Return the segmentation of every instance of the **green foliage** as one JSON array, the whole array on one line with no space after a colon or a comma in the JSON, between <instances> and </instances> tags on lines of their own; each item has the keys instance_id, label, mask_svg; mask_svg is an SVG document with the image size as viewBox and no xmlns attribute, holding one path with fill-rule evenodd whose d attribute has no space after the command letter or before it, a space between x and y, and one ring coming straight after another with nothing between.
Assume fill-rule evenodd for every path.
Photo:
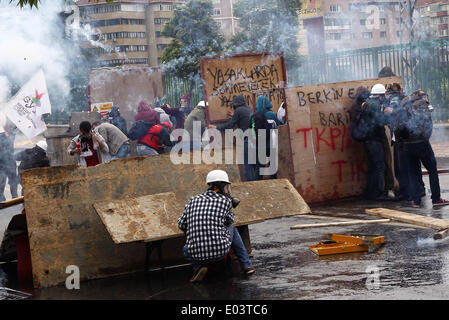
<instances>
[{"instance_id":1,"label":"green foliage","mask_svg":"<svg viewBox=\"0 0 449 320\"><path fill-rule=\"evenodd\" d=\"M213 7L211 0L190 0L183 6L178 6L175 10L172 18L164 27L162 35L175 39L164 50L161 59L164 64L163 67L165 71L171 73L180 78L191 78L198 75L200 66L199 58L202 56L221 53L223 49L224 37L219 30L219 25L212 19Z\"/></svg>"},{"instance_id":2,"label":"green foliage","mask_svg":"<svg viewBox=\"0 0 449 320\"><path fill-rule=\"evenodd\" d=\"M299 45L296 37L298 33L298 11L301 4L301 0L238 0L234 6L234 15L239 18L239 27L241 31L231 38L226 47L227 51L232 53L247 52L276 51L283 51L285 56L287 68L297 67L299 59L298 49Z\"/></svg>"}]
</instances>

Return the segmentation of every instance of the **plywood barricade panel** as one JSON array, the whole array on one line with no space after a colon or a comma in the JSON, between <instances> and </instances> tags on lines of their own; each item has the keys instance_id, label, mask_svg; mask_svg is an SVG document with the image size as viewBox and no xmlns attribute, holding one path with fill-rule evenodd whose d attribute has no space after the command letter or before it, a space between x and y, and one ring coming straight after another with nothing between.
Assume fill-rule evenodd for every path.
<instances>
[{"instance_id":1,"label":"plywood barricade panel","mask_svg":"<svg viewBox=\"0 0 449 320\"><path fill-rule=\"evenodd\" d=\"M156 98L164 96L163 72L158 68L135 68L131 69L98 69L92 70L89 74L89 86L90 104L112 102L116 106L120 107L120 113L126 121L128 129L134 121L137 111L139 102L143 100L150 104L154 103Z\"/></svg>"},{"instance_id":2,"label":"plywood barricade panel","mask_svg":"<svg viewBox=\"0 0 449 320\"><path fill-rule=\"evenodd\" d=\"M283 92L273 89L285 87L286 79L286 74L283 54L275 52L268 53L253 53L224 56L205 57L201 57L201 72L204 85L204 95L208 103L207 114L207 119L209 123L215 123L225 121L228 117L227 112L232 108L231 103L234 96L243 95L249 107L255 106L254 93L263 93L269 97L273 107L273 111L277 112L279 106L283 101Z\"/></svg>"},{"instance_id":3,"label":"plywood barricade panel","mask_svg":"<svg viewBox=\"0 0 449 320\"><path fill-rule=\"evenodd\" d=\"M109 233L116 244L138 241L153 241L183 236L182 231L178 229L177 222L186 202L177 198L173 192L163 193L107 202L95 203L94 206ZM235 214L235 226L251 224L278 217L310 213L310 209L295 189L287 179L277 179L273 180L235 183L232 184L233 195L241 200L240 206L232 210Z\"/></svg>"},{"instance_id":4,"label":"plywood barricade panel","mask_svg":"<svg viewBox=\"0 0 449 320\"><path fill-rule=\"evenodd\" d=\"M79 168L73 165L25 170L22 174L22 180L31 252L34 287L46 287L63 284L68 274L65 273L67 265L75 265L79 267L81 280L93 279L143 270L145 255L145 247L143 243L135 243L115 245L92 205L100 201L107 201L167 192L174 192L176 197L185 201L191 196L206 190L205 179L208 172L214 169L222 169L228 171L231 181L240 182L238 165L176 165L171 162L169 155L154 156L123 159L89 168ZM163 245L177 247L164 254L164 260L170 265L170 260L178 259L182 246L179 239L171 239Z\"/></svg>"},{"instance_id":5,"label":"plywood barricade panel","mask_svg":"<svg viewBox=\"0 0 449 320\"><path fill-rule=\"evenodd\" d=\"M313 203L359 195L363 191L367 166L362 144L352 140L350 134L350 126L349 111L358 87L363 86L370 88L377 83L387 84L398 83L402 84L401 77L384 78L296 87L286 89L287 113L289 132L288 130L291 150L287 150L289 146L281 147L281 153L290 154L292 167L290 179L307 203Z\"/></svg>"}]
</instances>

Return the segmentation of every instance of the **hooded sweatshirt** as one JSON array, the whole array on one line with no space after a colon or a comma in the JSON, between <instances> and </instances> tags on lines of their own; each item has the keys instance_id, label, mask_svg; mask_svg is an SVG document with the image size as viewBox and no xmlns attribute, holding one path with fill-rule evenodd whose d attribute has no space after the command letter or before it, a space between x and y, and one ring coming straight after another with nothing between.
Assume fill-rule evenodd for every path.
<instances>
[{"instance_id":1,"label":"hooded sweatshirt","mask_svg":"<svg viewBox=\"0 0 449 320\"><path fill-rule=\"evenodd\" d=\"M276 125L280 125L280 122L277 116L274 112L270 110L272 107L272 105L269 99L265 96L260 96L257 98L256 105L256 112L264 112L265 114L265 118L268 120L274 120L276 124Z\"/></svg>"},{"instance_id":2,"label":"hooded sweatshirt","mask_svg":"<svg viewBox=\"0 0 449 320\"><path fill-rule=\"evenodd\" d=\"M143 120L145 121L159 123L159 118L157 112L150 107L145 101L141 101L139 104L138 111L135 118L136 121Z\"/></svg>"},{"instance_id":3,"label":"hooded sweatshirt","mask_svg":"<svg viewBox=\"0 0 449 320\"><path fill-rule=\"evenodd\" d=\"M110 110L108 116L109 120L109 124L110 123L118 128L126 135L127 135L127 127L125 119L120 115L119 109L117 106L113 106Z\"/></svg>"},{"instance_id":4,"label":"hooded sweatshirt","mask_svg":"<svg viewBox=\"0 0 449 320\"><path fill-rule=\"evenodd\" d=\"M232 104L235 110L232 118L224 124L217 126L217 130L223 131L226 129L230 129L237 125L238 128L244 131L251 127L251 122L250 118L252 113L251 109L247 106L244 97L241 95L233 97Z\"/></svg>"}]
</instances>

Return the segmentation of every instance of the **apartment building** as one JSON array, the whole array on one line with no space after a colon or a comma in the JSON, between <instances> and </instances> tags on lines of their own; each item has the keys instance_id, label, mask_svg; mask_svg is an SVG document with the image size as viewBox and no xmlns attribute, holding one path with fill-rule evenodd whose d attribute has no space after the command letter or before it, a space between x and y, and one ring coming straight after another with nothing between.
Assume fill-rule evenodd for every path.
<instances>
[{"instance_id":1,"label":"apartment building","mask_svg":"<svg viewBox=\"0 0 449 320\"><path fill-rule=\"evenodd\" d=\"M380 1L366 0L358 1L336 0L310 0L303 3L305 4L299 14L301 30L300 31L300 41L307 41L307 46L302 45L300 49L302 54L315 54L327 52L353 50L395 44L408 41L408 33L403 24L404 15L401 11L400 1Z\"/></svg>"},{"instance_id":2,"label":"apartment building","mask_svg":"<svg viewBox=\"0 0 449 320\"><path fill-rule=\"evenodd\" d=\"M186 0L116 0L112 3L108 3L104 0L95 1L81 0L76 2L80 12L80 26L88 25L92 30L91 41L85 41L82 46L88 49L98 57L97 66L112 66L121 65L144 66L159 66L162 52L172 39L161 35L164 24L168 22L172 16L175 6L184 4ZM214 6L213 19L219 23L222 32L228 41L237 31L237 20L233 15L233 0L211 0Z\"/></svg>"},{"instance_id":3,"label":"apartment building","mask_svg":"<svg viewBox=\"0 0 449 320\"><path fill-rule=\"evenodd\" d=\"M418 0L418 6L417 10L419 14L419 27L415 28L415 34L421 38L426 40L433 39L441 39L449 37L449 30L448 26L449 22L449 2L446 0Z\"/></svg>"},{"instance_id":4,"label":"apartment building","mask_svg":"<svg viewBox=\"0 0 449 320\"><path fill-rule=\"evenodd\" d=\"M97 66L113 66L121 64L143 66L149 64L148 45L148 34L146 26L146 11L148 4L148 0L128 0L124 1L116 0L112 3L108 3L104 0L94 1L83 0L75 2L79 9L80 19L80 26L90 28L90 41L82 42L82 47L87 48L98 57Z\"/></svg>"}]
</instances>

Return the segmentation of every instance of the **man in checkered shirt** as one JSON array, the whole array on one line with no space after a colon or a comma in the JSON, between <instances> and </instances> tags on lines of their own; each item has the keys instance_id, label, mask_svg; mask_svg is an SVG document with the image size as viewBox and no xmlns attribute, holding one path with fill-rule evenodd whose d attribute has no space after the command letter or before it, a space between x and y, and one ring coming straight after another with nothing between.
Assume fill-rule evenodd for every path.
<instances>
[{"instance_id":1,"label":"man in checkered shirt","mask_svg":"<svg viewBox=\"0 0 449 320\"><path fill-rule=\"evenodd\" d=\"M205 193L192 197L187 203L181 216L178 221L178 226L186 235L187 239L186 244L183 249L184 256L192 264L194 274L190 282L197 282L202 280L208 271L207 264L217 261L223 260L229 253L231 248L239 260L241 267L245 274L249 275L253 274L255 270L252 265L245 247L237 229L232 225L234 221L234 215L232 211L233 203L230 188L231 183L226 172L222 170L212 170L208 175L206 179L209 189Z\"/></svg>"}]
</instances>

